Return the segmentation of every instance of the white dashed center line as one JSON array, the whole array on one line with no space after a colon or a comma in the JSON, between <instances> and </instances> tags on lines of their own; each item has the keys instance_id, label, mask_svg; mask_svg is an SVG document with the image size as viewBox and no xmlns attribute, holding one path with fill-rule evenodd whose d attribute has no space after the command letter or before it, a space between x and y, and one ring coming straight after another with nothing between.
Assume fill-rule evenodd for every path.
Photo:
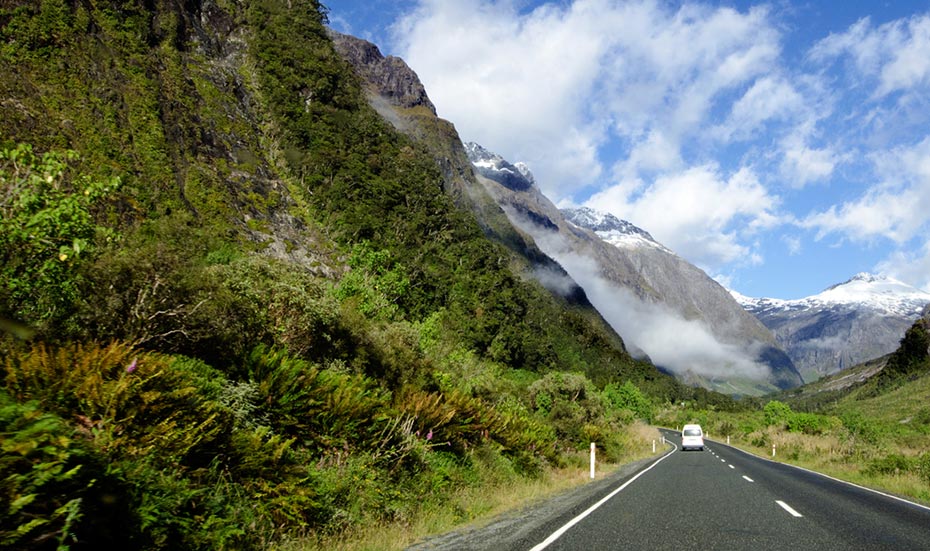
<instances>
[{"instance_id":1,"label":"white dashed center line","mask_svg":"<svg viewBox=\"0 0 930 551\"><path fill-rule=\"evenodd\" d=\"M775 502L782 507L786 511L793 516L797 518L804 517L783 501L779 500Z\"/></svg>"},{"instance_id":2,"label":"white dashed center line","mask_svg":"<svg viewBox=\"0 0 930 551\"><path fill-rule=\"evenodd\" d=\"M749 482L754 482L754 480L750 478L749 477L744 475L744 476L741 477Z\"/></svg>"}]
</instances>

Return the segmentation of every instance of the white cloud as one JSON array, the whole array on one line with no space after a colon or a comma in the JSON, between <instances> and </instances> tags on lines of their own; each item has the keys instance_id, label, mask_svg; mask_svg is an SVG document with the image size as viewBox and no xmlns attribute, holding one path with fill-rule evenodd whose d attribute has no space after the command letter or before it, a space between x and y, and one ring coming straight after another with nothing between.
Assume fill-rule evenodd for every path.
<instances>
[{"instance_id":1,"label":"white cloud","mask_svg":"<svg viewBox=\"0 0 930 551\"><path fill-rule=\"evenodd\" d=\"M686 319L663 304L644 301L634 296L628 289L616 286L602 277L595 261L569 249L557 232L538 232L538 226L526 222L522 227L531 232L544 251L557 260L584 290L589 299L609 324L621 335L629 349L634 353L643 352L656 364L680 375L693 374L713 378L729 378L738 377L762 381L770 376L770 369L754 359L759 350L751 350L722 342L715 337L709 328L699 321Z\"/></svg>"},{"instance_id":2,"label":"white cloud","mask_svg":"<svg viewBox=\"0 0 930 551\"><path fill-rule=\"evenodd\" d=\"M831 176L840 159L838 155L829 148L813 148L809 146L803 136L795 134L787 137L780 142L783 154L783 158L780 169L783 176L790 186L800 188L811 182L825 179Z\"/></svg>"},{"instance_id":3,"label":"white cloud","mask_svg":"<svg viewBox=\"0 0 930 551\"><path fill-rule=\"evenodd\" d=\"M518 0L420 0L394 27L392 51L403 57L422 79L441 116L453 121L463 139L476 141L513 161L527 162L543 192L557 204L586 204L632 221L683 256L711 273L732 273L783 254L809 255L799 240L837 236L837 249L850 257L877 243L892 243L887 262L921 267L930 206L930 170L925 167L930 151L930 13L876 25L868 17L815 43L806 53L799 18L812 11L800 6L792 16L775 4L739 10L698 1L628 0L566 0L541 3ZM809 233L783 240L755 238L791 219Z\"/></svg>"},{"instance_id":4,"label":"white cloud","mask_svg":"<svg viewBox=\"0 0 930 551\"><path fill-rule=\"evenodd\" d=\"M596 194L588 202L589 206L612 212L617 216L649 230L659 241L711 272L717 271L722 265L736 261L754 263L762 261L758 254L742 243L744 239L763 229L770 228L780 223L776 210L780 201L769 193L750 169L741 169L726 179L715 165L705 165L661 177L641 193L631 194L632 189L618 186Z\"/></svg>"},{"instance_id":5,"label":"white cloud","mask_svg":"<svg viewBox=\"0 0 930 551\"><path fill-rule=\"evenodd\" d=\"M851 239L865 241L884 238L901 245L924 232L930 221L930 136L915 146L897 148L889 152L873 154L871 158L876 172L885 176L882 182L870 188L859 198L810 215L801 222L801 226L817 230L820 239L831 233L839 233Z\"/></svg>"},{"instance_id":6,"label":"white cloud","mask_svg":"<svg viewBox=\"0 0 930 551\"><path fill-rule=\"evenodd\" d=\"M930 84L930 14L890 22L873 29L869 18L862 19L843 33L832 34L818 43L811 51L811 58L821 61L827 61L847 55L852 59L854 67L861 75L876 79L878 83L874 93L877 98L896 92L924 89Z\"/></svg>"},{"instance_id":7,"label":"white cloud","mask_svg":"<svg viewBox=\"0 0 930 551\"><path fill-rule=\"evenodd\" d=\"M394 34L399 43L402 57L418 72L441 116L452 120L465 139L477 141L514 160L522 160L531 165L542 182L562 182L578 178L589 181L600 176L600 166L595 152L601 141L601 125L582 116L599 72L599 62L604 51L607 34L595 9L601 2L577 2L567 9L548 4L521 16L512 3L507 2L423 0L415 11L399 22Z\"/></svg>"},{"instance_id":8,"label":"white cloud","mask_svg":"<svg viewBox=\"0 0 930 551\"><path fill-rule=\"evenodd\" d=\"M877 272L884 273L901 281L907 282L922 290L930 291L930 239L924 243L922 247L912 252L899 250L892 253L875 268Z\"/></svg>"},{"instance_id":9,"label":"white cloud","mask_svg":"<svg viewBox=\"0 0 930 551\"><path fill-rule=\"evenodd\" d=\"M783 118L802 110L804 106L804 99L792 84L777 76L771 75L758 78L739 100L734 102L728 118L723 125L714 130L724 142L733 139L746 139L752 136L766 121Z\"/></svg>"},{"instance_id":10,"label":"white cloud","mask_svg":"<svg viewBox=\"0 0 930 551\"><path fill-rule=\"evenodd\" d=\"M783 235L782 240L785 244L789 255L794 256L799 255L802 251L802 245L800 237L795 236Z\"/></svg>"},{"instance_id":11,"label":"white cloud","mask_svg":"<svg viewBox=\"0 0 930 551\"><path fill-rule=\"evenodd\" d=\"M618 154L629 173L679 168L681 142L700 133L720 98L768 72L779 56L778 34L767 20L768 10L756 7L746 13L688 3L673 11L658 1L576 0L567 5L559 3L544 4L527 13L520 13L515 2L421 0L417 9L399 22L394 31L402 56L420 75L441 115L453 121L461 134L515 160L530 164L543 190L557 202L596 182L604 171L602 165L613 165L618 155L614 138L628 143L628 155Z\"/></svg>"}]
</instances>

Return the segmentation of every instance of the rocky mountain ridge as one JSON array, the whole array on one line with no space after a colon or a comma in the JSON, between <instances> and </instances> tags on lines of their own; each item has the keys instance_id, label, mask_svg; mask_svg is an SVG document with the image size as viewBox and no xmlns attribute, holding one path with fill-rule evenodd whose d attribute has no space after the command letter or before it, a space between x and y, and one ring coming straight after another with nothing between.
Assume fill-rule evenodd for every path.
<instances>
[{"instance_id":1,"label":"rocky mountain ridge","mask_svg":"<svg viewBox=\"0 0 930 551\"><path fill-rule=\"evenodd\" d=\"M641 247L655 248L667 253L675 255L672 251L657 241L646 231L625 220L621 220L608 213L602 213L586 207L560 209L567 220L577 226L589 229L593 231L604 240L617 247L633 249Z\"/></svg>"},{"instance_id":2,"label":"rocky mountain ridge","mask_svg":"<svg viewBox=\"0 0 930 551\"><path fill-rule=\"evenodd\" d=\"M774 336L730 296L725 289L699 269L654 240L648 232L610 215L585 208L560 210L541 193L527 167L518 163L511 163L475 143L465 146L482 182L517 227L534 238L542 250L557 260L584 289L590 300L622 336L630 349L638 351L683 380L732 393L758 393L776 388L787 388L803 382L786 355L776 346Z\"/></svg>"},{"instance_id":3,"label":"rocky mountain ridge","mask_svg":"<svg viewBox=\"0 0 930 551\"><path fill-rule=\"evenodd\" d=\"M771 330L806 379L811 380L838 372L863 362L888 354L896 349L905 332L920 316L930 301L930 294L886 276L864 273L859 273L847 281L831 286L820 293L806 298L791 300L746 297L735 292L731 292L747 311L752 313Z\"/></svg>"}]
</instances>

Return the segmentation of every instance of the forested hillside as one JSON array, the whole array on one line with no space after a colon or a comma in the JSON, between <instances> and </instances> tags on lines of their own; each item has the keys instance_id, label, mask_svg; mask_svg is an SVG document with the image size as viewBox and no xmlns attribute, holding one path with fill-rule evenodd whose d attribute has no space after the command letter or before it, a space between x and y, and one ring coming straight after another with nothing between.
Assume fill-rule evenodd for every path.
<instances>
[{"instance_id":1,"label":"forested hillside","mask_svg":"<svg viewBox=\"0 0 930 551\"><path fill-rule=\"evenodd\" d=\"M610 458L622 457L629 438L624 428L635 418L649 418L653 404L686 399L728 407L728 399L680 385L627 354L620 339L588 305L561 299L521 273L514 253L487 238L472 214L458 209L443 189L440 168L424 147L397 133L368 106L356 76L335 52L325 29L325 8L314 0L92 1L41 0L0 2L0 316L3 322L0 405L0 546L25 549L78 548L188 549L267 548L298 538L318 538L370 522L409 522L424 508L444 506L456 489L537 476L597 440Z\"/></svg>"}]
</instances>

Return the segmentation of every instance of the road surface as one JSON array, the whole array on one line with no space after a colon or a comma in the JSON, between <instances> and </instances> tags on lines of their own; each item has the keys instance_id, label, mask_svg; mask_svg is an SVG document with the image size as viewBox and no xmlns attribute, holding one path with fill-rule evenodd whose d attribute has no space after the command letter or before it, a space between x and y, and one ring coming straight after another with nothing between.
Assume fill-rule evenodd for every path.
<instances>
[{"instance_id":1,"label":"road surface","mask_svg":"<svg viewBox=\"0 0 930 551\"><path fill-rule=\"evenodd\" d=\"M580 512L579 508L543 524L506 547L513 550L554 551L663 549L832 551L881 550L930 550L930 509L775 462L764 460L710 440L704 451L679 452L680 434L669 430L665 434L676 449L599 495L591 497Z\"/></svg>"}]
</instances>

